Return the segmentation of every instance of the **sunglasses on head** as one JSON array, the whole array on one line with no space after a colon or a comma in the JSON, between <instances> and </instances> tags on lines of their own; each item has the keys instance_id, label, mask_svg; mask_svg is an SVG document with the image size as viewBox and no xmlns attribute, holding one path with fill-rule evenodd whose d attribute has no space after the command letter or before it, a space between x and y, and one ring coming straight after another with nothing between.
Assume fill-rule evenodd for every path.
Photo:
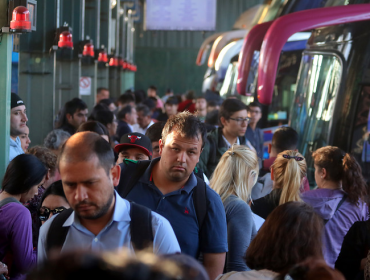
<instances>
[{"instance_id":1,"label":"sunglasses on head","mask_svg":"<svg viewBox=\"0 0 370 280\"><path fill-rule=\"evenodd\" d=\"M54 216L55 215L62 212L67 209L65 207L61 206L62 207L58 207L53 210L48 209L50 208L45 207L41 207L39 211L39 218L41 221L45 221L49 219L50 214L51 212Z\"/></svg>"},{"instance_id":2,"label":"sunglasses on head","mask_svg":"<svg viewBox=\"0 0 370 280\"><path fill-rule=\"evenodd\" d=\"M285 154L281 155L284 157L282 158L289 159L295 159L297 161L302 161L305 159L302 157L294 156L290 156Z\"/></svg>"}]
</instances>

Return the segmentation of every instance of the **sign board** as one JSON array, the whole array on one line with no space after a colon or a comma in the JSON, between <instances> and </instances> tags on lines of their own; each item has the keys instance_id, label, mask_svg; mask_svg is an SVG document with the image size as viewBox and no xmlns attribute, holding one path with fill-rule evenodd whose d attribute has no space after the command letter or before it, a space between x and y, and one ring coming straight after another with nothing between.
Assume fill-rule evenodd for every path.
<instances>
[{"instance_id":1,"label":"sign board","mask_svg":"<svg viewBox=\"0 0 370 280\"><path fill-rule=\"evenodd\" d=\"M216 0L146 0L145 5L145 21L144 26L146 30L190 30L211 31L215 30L216 24Z\"/></svg>"},{"instance_id":2,"label":"sign board","mask_svg":"<svg viewBox=\"0 0 370 280\"><path fill-rule=\"evenodd\" d=\"M91 95L91 77L80 77L79 84L79 94L82 95Z\"/></svg>"}]
</instances>

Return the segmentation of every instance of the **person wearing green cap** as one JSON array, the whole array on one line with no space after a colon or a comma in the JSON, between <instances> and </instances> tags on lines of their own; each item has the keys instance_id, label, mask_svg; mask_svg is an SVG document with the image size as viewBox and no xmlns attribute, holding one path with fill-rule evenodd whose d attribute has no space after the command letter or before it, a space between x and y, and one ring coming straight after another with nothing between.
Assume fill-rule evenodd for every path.
<instances>
[{"instance_id":1,"label":"person wearing green cap","mask_svg":"<svg viewBox=\"0 0 370 280\"><path fill-rule=\"evenodd\" d=\"M24 153L19 136L19 135L27 133L27 128L26 124L28 120L26 113L26 108L24 103L22 99L16 93L11 93L11 106L10 129L10 141L9 158L9 162L18 155Z\"/></svg>"}]
</instances>

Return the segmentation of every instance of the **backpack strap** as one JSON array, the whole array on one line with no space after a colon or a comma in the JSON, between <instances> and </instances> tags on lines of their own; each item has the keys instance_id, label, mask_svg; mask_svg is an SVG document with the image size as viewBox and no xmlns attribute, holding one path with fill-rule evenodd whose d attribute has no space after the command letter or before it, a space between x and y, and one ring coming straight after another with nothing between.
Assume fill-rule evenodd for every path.
<instances>
[{"instance_id":1,"label":"backpack strap","mask_svg":"<svg viewBox=\"0 0 370 280\"><path fill-rule=\"evenodd\" d=\"M334 212L333 217L334 215L346 199L347 198L347 194L344 194L343 198L341 200L338 204ZM324 219L324 226L327 222L331 219Z\"/></svg>"},{"instance_id":2,"label":"backpack strap","mask_svg":"<svg viewBox=\"0 0 370 280\"><path fill-rule=\"evenodd\" d=\"M150 164L152 162L148 160L146 161L140 161L135 164L129 163L125 160L121 165L124 167L121 171L121 178L119 183L117 187L118 192L121 197L126 198L137 182L144 173Z\"/></svg>"},{"instance_id":3,"label":"backpack strap","mask_svg":"<svg viewBox=\"0 0 370 280\"><path fill-rule=\"evenodd\" d=\"M130 214L131 220L130 225L131 241L135 251L144 249L153 245L153 239L154 241L152 226L152 217L151 210L134 202L130 202Z\"/></svg>"},{"instance_id":4,"label":"backpack strap","mask_svg":"<svg viewBox=\"0 0 370 280\"><path fill-rule=\"evenodd\" d=\"M193 196L193 201L197 218L198 220L199 230L201 231L202 229L207 215L208 203L206 192L206 184L203 179L202 179L197 176L195 176L197 180L197 186L194 188L192 196Z\"/></svg>"},{"instance_id":5,"label":"backpack strap","mask_svg":"<svg viewBox=\"0 0 370 280\"><path fill-rule=\"evenodd\" d=\"M16 203L21 204L20 201L19 201L13 197L8 197L0 201L0 208L6 205L6 204L13 203L13 202Z\"/></svg>"},{"instance_id":6,"label":"backpack strap","mask_svg":"<svg viewBox=\"0 0 370 280\"><path fill-rule=\"evenodd\" d=\"M51 249L61 251L70 227L63 227L63 225L68 218L69 218L73 211L73 210L74 209L70 208L65 210L56 216L52 222L48 231L46 241L46 252L49 253Z\"/></svg>"}]
</instances>

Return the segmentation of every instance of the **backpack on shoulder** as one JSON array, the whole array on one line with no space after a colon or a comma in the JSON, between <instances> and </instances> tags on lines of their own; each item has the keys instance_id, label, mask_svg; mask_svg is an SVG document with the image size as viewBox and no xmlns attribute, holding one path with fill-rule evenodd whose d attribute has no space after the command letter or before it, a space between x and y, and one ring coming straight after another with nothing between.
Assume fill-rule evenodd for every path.
<instances>
[{"instance_id":1,"label":"backpack on shoulder","mask_svg":"<svg viewBox=\"0 0 370 280\"><path fill-rule=\"evenodd\" d=\"M144 249L152 245L154 239L153 235L152 224L152 217L151 210L134 202L130 202L130 214L131 220L130 225L131 241L135 251L139 251ZM73 212L73 208L69 208L56 216L50 226L49 230L47 234L46 243L46 250L47 254L51 250L61 250L66 238L70 227L63 227L63 225Z\"/></svg>"},{"instance_id":2,"label":"backpack on shoulder","mask_svg":"<svg viewBox=\"0 0 370 280\"><path fill-rule=\"evenodd\" d=\"M131 162L133 161L126 160L121 164L125 167L121 169L121 178L119 184L116 188L117 191L121 197L126 198L130 192L149 166L152 161L139 161L136 163ZM199 228L201 231L207 214L208 202L206 192L206 184L203 179L203 172L197 169L195 173L197 181L197 185L194 189L192 195L196 214L198 222Z\"/></svg>"}]
</instances>

